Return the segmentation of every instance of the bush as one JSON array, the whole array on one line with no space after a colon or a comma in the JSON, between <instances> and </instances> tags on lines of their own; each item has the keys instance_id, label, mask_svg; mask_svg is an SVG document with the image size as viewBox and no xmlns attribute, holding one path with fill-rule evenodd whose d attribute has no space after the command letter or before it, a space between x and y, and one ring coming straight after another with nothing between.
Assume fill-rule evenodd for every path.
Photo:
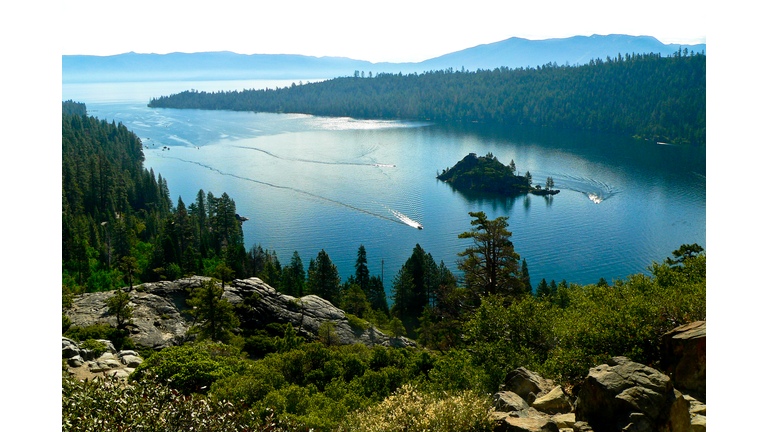
<instances>
[{"instance_id":1,"label":"bush","mask_svg":"<svg viewBox=\"0 0 768 432\"><path fill-rule=\"evenodd\" d=\"M384 401L365 410L350 414L338 429L340 431L376 432L381 431L393 432L400 431L416 432L425 431L457 432L476 431L493 431L493 424L489 417L490 402L485 398L468 391L438 397L431 394L419 392L412 386L406 384L393 395L388 397Z\"/></svg>"},{"instance_id":2,"label":"bush","mask_svg":"<svg viewBox=\"0 0 768 432\"><path fill-rule=\"evenodd\" d=\"M453 392L465 390L472 390L479 393L484 392L492 393L493 389L486 388L488 383L490 382L489 377L485 370L474 363L471 356L467 351L461 350L451 350L436 359L434 366L429 373L429 389L436 391L444 391Z\"/></svg>"},{"instance_id":3,"label":"bush","mask_svg":"<svg viewBox=\"0 0 768 432\"><path fill-rule=\"evenodd\" d=\"M85 327L70 327L68 330L64 332L64 336L70 339L80 342L90 339L109 339L109 336L113 333L114 329L108 325L101 325L98 324Z\"/></svg>"},{"instance_id":4,"label":"bush","mask_svg":"<svg viewBox=\"0 0 768 432\"><path fill-rule=\"evenodd\" d=\"M507 372L521 366L538 371L547 358L548 352L555 344L555 337L553 323L558 317L558 311L550 303L537 301L531 295L525 295L519 298L511 300L503 297L489 296L484 299L472 318L466 323L464 329L469 350L472 354L473 363L481 367L488 374L488 381L484 384L488 392L495 392Z\"/></svg>"},{"instance_id":5,"label":"bush","mask_svg":"<svg viewBox=\"0 0 768 432\"><path fill-rule=\"evenodd\" d=\"M97 324L84 327L69 327L63 334L63 336L78 342L82 342L91 339L101 339L110 340L117 351L128 349L135 349L135 343L129 338L129 334L127 330L119 330L107 325L101 325Z\"/></svg>"},{"instance_id":6,"label":"bush","mask_svg":"<svg viewBox=\"0 0 768 432\"><path fill-rule=\"evenodd\" d=\"M71 321L66 315L62 314L62 334L64 334L70 328L72 324Z\"/></svg>"},{"instance_id":7,"label":"bush","mask_svg":"<svg viewBox=\"0 0 768 432\"><path fill-rule=\"evenodd\" d=\"M103 353L107 351L107 346L102 342L100 342L94 339L88 339L80 344L80 347L86 349L93 351L96 358L100 357Z\"/></svg>"},{"instance_id":8,"label":"bush","mask_svg":"<svg viewBox=\"0 0 768 432\"><path fill-rule=\"evenodd\" d=\"M269 413L263 418L248 411L239 411L230 402L222 401L213 402L199 395L185 396L151 378L127 386L114 378L110 378L81 382L65 374L62 380L62 432L103 430L107 431L130 430L156 432L190 430L207 432L254 431L270 431L274 432L294 430L275 423L273 414Z\"/></svg>"},{"instance_id":9,"label":"bush","mask_svg":"<svg viewBox=\"0 0 768 432\"><path fill-rule=\"evenodd\" d=\"M356 316L352 314L344 314L348 320L350 325L353 329L363 331L367 329L371 325L367 321Z\"/></svg>"},{"instance_id":10,"label":"bush","mask_svg":"<svg viewBox=\"0 0 768 432\"><path fill-rule=\"evenodd\" d=\"M131 374L130 378L135 381L139 381L149 376L156 376L173 388L188 394L195 392L206 393L215 381L230 376L244 368L244 361L236 348L218 343L202 342L188 345L168 347L147 359Z\"/></svg>"},{"instance_id":11,"label":"bush","mask_svg":"<svg viewBox=\"0 0 768 432\"><path fill-rule=\"evenodd\" d=\"M249 408L254 406L273 390L281 388L286 385L286 381L283 375L270 368L263 362L247 362L239 373L218 380L211 387L209 395L216 401L229 400L238 404L243 404Z\"/></svg>"},{"instance_id":12,"label":"bush","mask_svg":"<svg viewBox=\"0 0 768 432\"><path fill-rule=\"evenodd\" d=\"M614 286L600 285L581 286L573 285L567 290L570 301L555 324L559 345L550 353L542 373L564 381L577 382L587 375L589 368L603 362L611 357L621 355L640 363L653 366L661 360L661 339L663 334L676 327L693 321L706 319L706 299L705 256L690 258L683 267L655 264L651 268L653 276L633 275L622 281L615 282Z\"/></svg>"}]
</instances>

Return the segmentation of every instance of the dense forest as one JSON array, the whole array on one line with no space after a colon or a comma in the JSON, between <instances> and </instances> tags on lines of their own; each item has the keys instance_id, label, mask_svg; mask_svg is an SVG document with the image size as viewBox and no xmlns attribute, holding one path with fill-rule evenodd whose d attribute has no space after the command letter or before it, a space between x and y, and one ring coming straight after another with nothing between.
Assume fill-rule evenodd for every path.
<instances>
[{"instance_id":1,"label":"dense forest","mask_svg":"<svg viewBox=\"0 0 768 432\"><path fill-rule=\"evenodd\" d=\"M255 245L246 251L234 201L225 193L218 197L200 190L189 207L179 198L174 206L163 177L143 168L142 142L123 125L86 116L84 105L68 101L62 105L62 307L67 309L70 297L85 291L113 291L108 313L117 317L117 329L103 324L74 328L63 313L62 334L98 350L100 339L109 339L117 347L139 349L145 359L130 377L128 386L107 380L82 382L62 373L62 430L359 431L390 430L491 431L489 395L498 390L507 372L523 365L573 389L590 368L618 354L651 366L661 361L660 337L675 326L706 318L706 256L700 245L683 245L662 263L651 263L648 273L584 286L543 279L534 290L525 259L515 251L506 216L491 220L482 212L473 212L470 228L458 237L470 240L470 246L457 254L461 273L458 277L417 243L395 278L388 302L381 278L369 275L365 246L359 245L354 274L343 282L328 253L321 249L305 268L298 252L283 266L274 252ZM241 329L233 306L223 296L222 280L257 276L282 293L298 296L317 294L344 310L351 325L364 330L372 324L391 336L406 335L420 342L416 349L337 345L332 322L323 323L316 340L303 339L292 326L272 323L261 328ZM159 351L132 346L126 327L132 320L129 294L116 288L141 282L171 279L194 274L216 278L191 292L187 311L196 317L188 342Z\"/></svg>"},{"instance_id":2,"label":"dense forest","mask_svg":"<svg viewBox=\"0 0 768 432\"><path fill-rule=\"evenodd\" d=\"M153 99L148 104L152 107L242 110L249 111L302 113L326 116L345 116L370 119L405 119L444 122L473 122L512 125L527 125L620 133L655 141L706 145L706 55L686 51L671 57L662 57L656 54L619 54L613 58L591 60L588 64L577 66L551 64L530 68L465 71L443 70L409 75L381 73L367 78L357 72L352 76L282 88L208 93L193 90Z\"/></svg>"}]
</instances>

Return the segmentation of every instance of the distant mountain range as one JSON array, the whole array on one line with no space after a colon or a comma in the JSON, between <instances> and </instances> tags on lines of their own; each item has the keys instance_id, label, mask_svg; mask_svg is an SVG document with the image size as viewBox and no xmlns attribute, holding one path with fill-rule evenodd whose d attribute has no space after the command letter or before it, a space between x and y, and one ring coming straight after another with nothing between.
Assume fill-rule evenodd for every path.
<instances>
[{"instance_id":1,"label":"distant mountain range","mask_svg":"<svg viewBox=\"0 0 768 432\"><path fill-rule=\"evenodd\" d=\"M257 79L323 79L353 75L355 71L378 73L414 73L452 68L458 70L494 69L498 67L534 67L550 63L577 65L589 63L591 59L611 57L634 53L660 53L663 57L685 49L691 52L706 52L706 44L688 45L664 44L651 36L593 35L557 39L531 40L515 37L498 42L481 45L416 63L377 63L340 57L320 57L293 55L254 54L250 55L222 52L153 54L128 53L110 56L62 55L62 83L141 81Z\"/></svg>"}]
</instances>

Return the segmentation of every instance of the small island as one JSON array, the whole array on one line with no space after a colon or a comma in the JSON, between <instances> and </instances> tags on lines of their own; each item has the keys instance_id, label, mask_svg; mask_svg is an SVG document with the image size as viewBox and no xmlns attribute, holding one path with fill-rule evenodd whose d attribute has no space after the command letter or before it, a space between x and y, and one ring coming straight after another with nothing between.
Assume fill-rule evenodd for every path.
<instances>
[{"instance_id":1,"label":"small island","mask_svg":"<svg viewBox=\"0 0 768 432\"><path fill-rule=\"evenodd\" d=\"M540 185L532 186L532 177L529 171L523 176L517 175L514 160L508 165L501 163L492 153L479 157L474 153L470 153L451 168L443 171L437 178L460 190L496 193L506 195L520 195L530 193L538 195L555 195L561 191L554 189L554 180L548 176L544 189Z\"/></svg>"}]
</instances>

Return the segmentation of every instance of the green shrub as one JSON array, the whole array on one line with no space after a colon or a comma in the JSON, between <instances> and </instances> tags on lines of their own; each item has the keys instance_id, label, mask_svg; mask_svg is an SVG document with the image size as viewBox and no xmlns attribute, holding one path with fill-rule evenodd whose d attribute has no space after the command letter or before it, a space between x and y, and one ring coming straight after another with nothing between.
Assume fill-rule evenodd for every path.
<instances>
[{"instance_id":1,"label":"green shrub","mask_svg":"<svg viewBox=\"0 0 768 432\"><path fill-rule=\"evenodd\" d=\"M190 430L207 432L264 431L276 432L294 430L275 421L273 414L269 413L263 418L246 410L239 410L232 404L226 401L212 401L199 395L185 396L151 378L126 386L116 379L109 378L92 381L80 381L65 374L62 380L62 430L67 432L104 430L109 431L130 430L156 432Z\"/></svg>"},{"instance_id":2,"label":"green shrub","mask_svg":"<svg viewBox=\"0 0 768 432\"><path fill-rule=\"evenodd\" d=\"M417 391L415 387L406 384L393 395L387 398L382 402L367 409L350 414L338 429L340 431L376 432L381 431L393 432L402 431L414 432L439 431L444 432L489 431L493 430L493 424L488 415L490 404L488 400L471 392L463 392L438 397L431 394Z\"/></svg>"},{"instance_id":3,"label":"green shrub","mask_svg":"<svg viewBox=\"0 0 768 432\"><path fill-rule=\"evenodd\" d=\"M71 327L66 331L64 332L64 336L70 339L80 342L89 339L109 339L110 335L115 331L112 327L108 325L95 324L85 327Z\"/></svg>"},{"instance_id":4,"label":"green shrub","mask_svg":"<svg viewBox=\"0 0 768 432\"><path fill-rule=\"evenodd\" d=\"M437 358L434 363L434 366L429 373L429 388L434 391L442 391L453 392L467 390L473 390L479 393L483 392L492 393L495 389L487 388L490 378L484 369L473 362L472 357L467 351L454 349L447 352Z\"/></svg>"},{"instance_id":5,"label":"green shrub","mask_svg":"<svg viewBox=\"0 0 768 432\"><path fill-rule=\"evenodd\" d=\"M79 342L85 341L89 339L101 339L110 340L117 351L136 348L134 342L130 339L128 330L120 330L108 325L95 324L85 327L69 327L63 334L63 336Z\"/></svg>"},{"instance_id":6,"label":"green shrub","mask_svg":"<svg viewBox=\"0 0 768 432\"><path fill-rule=\"evenodd\" d=\"M62 314L62 334L63 334L70 328L72 324L71 321L66 315Z\"/></svg>"},{"instance_id":7,"label":"green shrub","mask_svg":"<svg viewBox=\"0 0 768 432\"><path fill-rule=\"evenodd\" d=\"M107 351L107 346L102 342L100 342L94 339L88 339L80 344L80 347L86 349L93 351L96 358L100 357L103 353Z\"/></svg>"},{"instance_id":8,"label":"green shrub","mask_svg":"<svg viewBox=\"0 0 768 432\"><path fill-rule=\"evenodd\" d=\"M195 392L205 393L209 390L211 385L218 380L232 375L244 367L244 361L236 348L218 343L202 342L181 346L174 346L163 349L144 361L131 375L131 380L140 380L150 376L157 376L173 388L188 394Z\"/></svg>"},{"instance_id":9,"label":"green shrub","mask_svg":"<svg viewBox=\"0 0 768 432\"><path fill-rule=\"evenodd\" d=\"M472 318L464 325L465 337L469 345L467 350L472 353L473 363L481 367L488 374L488 382L484 384L488 391L495 392L507 372L521 366L534 370L540 370L542 364L546 361L549 350L555 346L555 335L553 325L558 316L558 310L548 302L540 302L528 294L519 298L510 300L502 297L489 296L484 299Z\"/></svg>"},{"instance_id":10,"label":"green shrub","mask_svg":"<svg viewBox=\"0 0 768 432\"><path fill-rule=\"evenodd\" d=\"M283 375L270 368L265 362L246 362L240 372L218 380L211 386L210 395L214 400L228 400L238 404L243 404L249 408L254 406L268 394L274 390L282 388L287 384Z\"/></svg>"},{"instance_id":11,"label":"green shrub","mask_svg":"<svg viewBox=\"0 0 768 432\"><path fill-rule=\"evenodd\" d=\"M348 320L351 327L355 330L363 331L370 327L370 323L365 320L358 317L352 314L345 314Z\"/></svg>"},{"instance_id":12,"label":"green shrub","mask_svg":"<svg viewBox=\"0 0 768 432\"><path fill-rule=\"evenodd\" d=\"M661 358L660 348L662 335L673 328L693 321L706 319L706 257L702 255L687 259L684 266L673 267L667 264L654 264L651 268L652 276L634 275L608 286L603 284L584 286L572 285L568 290L569 304L554 323L558 344L551 352L541 372L562 381L577 382L585 377L589 368L601 363L611 357L621 355L640 363L651 365L657 364Z\"/></svg>"}]
</instances>

